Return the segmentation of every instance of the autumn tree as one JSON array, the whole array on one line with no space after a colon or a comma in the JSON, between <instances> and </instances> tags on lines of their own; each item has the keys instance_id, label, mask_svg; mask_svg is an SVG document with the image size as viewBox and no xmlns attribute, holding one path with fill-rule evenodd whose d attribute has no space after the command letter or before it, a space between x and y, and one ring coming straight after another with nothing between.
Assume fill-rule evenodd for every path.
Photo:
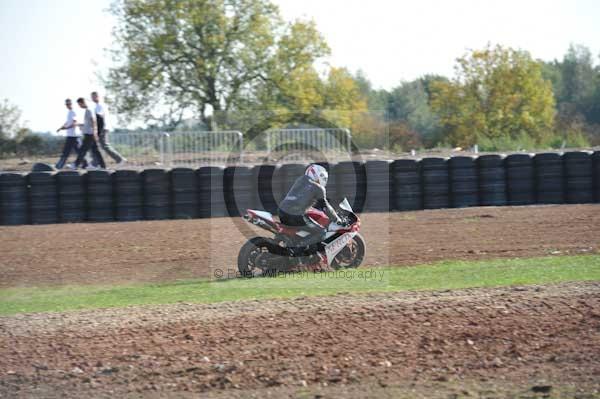
<instances>
[{"instance_id":1,"label":"autumn tree","mask_svg":"<svg viewBox=\"0 0 600 399\"><path fill-rule=\"evenodd\" d=\"M284 23L277 7L268 0L119 0L112 5L112 12L117 19L114 37L116 46L112 52L115 64L106 77L106 86L113 97L118 111L128 117L142 119L146 122L159 120L175 126L183 117L197 117L208 124L211 113L229 112L238 109L259 108L257 93L295 93L287 100L294 106L304 107L316 96L310 84L306 92L296 93L295 89L304 89L304 82L314 83L316 78L312 69L314 62L329 53L329 49L313 22L299 21Z\"/></svg>"},{"instance_id":2,"label":"autumn tree","mask_svg":"<svg viewBox=\"0 0 600 399\"><path fill-rule=\"evenodd\" d=\"M34 152L39 151L42 145L40 137L32 134L31 130L28 128L22 118L22 112L19 107L11 103L8 99L4 99L0 104L0 155L14 155L20 152Z\"/></svg>"},{"instance_id":3,"label":"autumn tree","mask_svg":"<svg viewBox=\"0 0 600 399\"><path fill-rule=\"evenodd\" d=\"M555 109L555 103L551 83L543 78L541 64L533 60L527 52L496 46L480 50L472 51L457 60L455 78L449 82L437 81L431 83L431 107L438 116L446 138L451 145L469 146L477 143L480 138L492 140L507 137L515 139L526 136L539 143L548 135L552 133Z\"/></svg>"},{"instance_id":4,"label":"autumn tree","mask_svg":"<svg viewBox=\"0 0 600 399\"><path fill-rule=\"evenodd\" d=\"M4 139L17 138L23 135L27 130L22 120L22 111L15 105L11 103L8 99L5 99L0 102L0 138Z\"/></svg>"},{"instance_id":5,"label":"autumn tree","mask_svg":"<svg viewBox=\"0 0 600 399\"><path fill-rule=\"evenodd\" d=\"M426 76L409 82L403 82L389 93L389 99L387 110L390 121L402 123L395 125L403 127L405 126L407 131L418 134L423 142L431 144L436 140L439 132L439 123L438 119L432 110L429 103L430 101L429 88L432 82L441 81L448 81L438 76Z\"/></svg>"},{"instance_id":6,"label":"autumn tree","mask_svg":"<svg viewBox=\"0 0 600 399\"><path fill-rule=\"evenodd\" d=\"M571 45L562 59L543 63L543 75L552 82L557 104L557 131L567 142L574 137L581 136L590 138L593 144L600 143L600 66L594 64L592 53L587 47L580 45Z\"/></svg>"}]
</instances>

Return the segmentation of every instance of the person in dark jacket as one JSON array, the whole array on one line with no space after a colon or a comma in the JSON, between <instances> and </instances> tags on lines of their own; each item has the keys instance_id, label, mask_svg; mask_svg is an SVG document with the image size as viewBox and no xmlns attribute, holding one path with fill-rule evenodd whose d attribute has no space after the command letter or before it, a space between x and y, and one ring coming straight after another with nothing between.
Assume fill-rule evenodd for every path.
<instances>
[{"instance_id":1,"label":"person in dark jacket","mask_svg":"<svg viewBox=\"0 0 600 399\"><path fill-rule=\"evenodd\" d=\"M299 248L319 243L324 240L326 233L326 229L306 215L308 209L319 203L324 204L323 209L330 219L339 222L341 221L335 210L327 201L326 188L328 177L328 173L325 168L316 164L312 164L306 169L305 174L297 179L285 197L279 205L278 212L281 222L285 225L289 226L302 227L311 234L301 240L296 244Z\"/></svg>"}]
</instances>

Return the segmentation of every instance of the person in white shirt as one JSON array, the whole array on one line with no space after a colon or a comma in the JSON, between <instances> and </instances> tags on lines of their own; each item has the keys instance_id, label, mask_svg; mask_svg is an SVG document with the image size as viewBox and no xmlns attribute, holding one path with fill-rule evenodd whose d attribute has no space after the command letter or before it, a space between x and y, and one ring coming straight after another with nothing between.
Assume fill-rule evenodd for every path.
<instances>
[{"instance_id":1,"label":"person in white shirt","mask_svg":"<svg viewBox=\"0 0 600 399\"><path fill-rule=\"evenodd\" d=\"M66 130L66 139L61 156L56 165L56 169L62 169L71 153L72 151L77 155L80 147L79 140L79 128L77 122L77 117L76 113L73 109L71 99L65 99L65 105L68 110L66 122L61 127L56 130L57 133L62 130ZM83 165L85 168L86 162L84 159Z\"/></svg>"},{"instance_id":2,"label":"person in white shirt","mask_svg":"<svg viewBox=\"0 0 600 399\"><path fill-rule=\"evenodd\" d=\"M86 153L91 150L95 162L103 169L106 167L104 161L97 144L99 140L96 119L94 112L88 108L84 98L78 98L77 103L84 111L83 123L78 123L83 134L83 142L79 151L77 159L75 162L75 167L78 167L84 163Z\"/></svg>"},{"instance_id":3,"label":"person in white shirt","mask_svg":"<svg viewBox=\"0 0 600 399\"><path fill-rule=\"evenodd\" d=\"M110 130L108 110L106 104L100 102L100 97L95 90L91 95L92 100L95 104L95 111L97 123L99 140L100 145L105 152L116 162L119 164L123 164L126 160L123 156L116 151L111 145L108 139L109 130Z\"/></svg>"}]
</instances>

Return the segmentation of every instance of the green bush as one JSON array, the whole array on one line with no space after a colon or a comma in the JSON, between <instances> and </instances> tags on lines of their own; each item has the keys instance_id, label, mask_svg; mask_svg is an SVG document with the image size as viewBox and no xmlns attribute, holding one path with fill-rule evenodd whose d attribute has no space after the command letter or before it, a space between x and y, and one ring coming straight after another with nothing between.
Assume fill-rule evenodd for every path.
<instances>
[{"instance_id":1,"label":"green bush","mask_svg":"<svg viewBox=\"0 0 600 399\"><path fill-rule=\"evenodd\" d=\"M549 136L540 142L536 142L532 137L522 132L517 138L506 135L496 138L480 137L478 143L480 151L488 152L511 151L546 149L561 149L564 141L566 148L582 148L590 146L589 140L582 132L570 132L566 134L561 134L555 133Z\"/></svg>"}]
</instances>

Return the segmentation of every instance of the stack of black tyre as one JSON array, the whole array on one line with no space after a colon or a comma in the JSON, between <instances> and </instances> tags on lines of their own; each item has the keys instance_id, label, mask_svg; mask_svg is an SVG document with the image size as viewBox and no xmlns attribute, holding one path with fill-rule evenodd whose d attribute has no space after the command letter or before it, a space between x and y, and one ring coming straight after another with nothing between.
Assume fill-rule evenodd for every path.
<instances>
[{"instance_id":1,"label":"stack of black tyre","mask_svg":"<svg viewBox=\"0 0 600 399\"><path fill-rule=\"evenodd\" d=\"M198 217L198 180L195 170L188 168L175 168L171 170L170 175L172 210L173 219L190 219Z\"/></svg>"},{"instance_id":2,"label":"stack of black tyre","mask_svg":"<svg viewBox=\"0 0 600 399\"><path fill-rule=\"evenodd\" d=\"M58 222L58 198L56 184L53 172L33 172L28 175L29 194L30 214L30 219L32 224L49 224Z\"/></svg>"},{"instance_id":3,"label":"stack of black tyre","mask_svg":"<svg viewBox=\"0 0 600 399\"><path fill-rule=\"evenodd\" d=\"M448 163L450 182L450 190L451 206L455 208L461 208L465 207L478 206L479 202L478 176L474 157L462 156L449 158Z\"/></svg>"},{"instance_id":4,"label":"stack of black tyre","mask_svg":"<svg viewBox=\"0 0 600 399\"><path fill-rule=\"evenodd\" d=\"M340 200L344 198L347 198L353 210L357 212L362 212L365 204L367 186L366 183L366 176L364 164L357 161L344 161L336 164L333 168L337 185L336 187L337 199Z\"/></svg>"},{"instance_id":5,"label":"stack of black tyre","mask_svg":"<svg viewBox=\"0 0 600 399\"><path fill-rule=\"evenodd\" d=\"M506 205L507 201L506 196L506 174L503 162L503 157L499 155L482 155L477 158L478 179L479 189L480 205L485 206L501 206Z\"/></svg>"},{"instance_id":6,"label":"stack of black tyre","mask_svg":"<svg viewBox=\"0 0 600 399\"><path fill-rule=\"evenodd\" d=\"M390 161L375 160L365 162L365 168L367 189L365 209L368 211L377 212L386 212L390 210L390 200L391 196L390 183Z\"/></svg>"},{"instance_id":7,"label":"stack of black tyre","mask_svg":"<svg viewBox=\"0 0 600 399\"><path fill-rule=\"evenodd\" d=\"M423 209L423 203L420 170L420 165L416 160L408 159L394 160L391 165L392 193L393 198L392 203L393 209L400 211L407 211Z\"/></svg>"},{"instance_id":8,"label":"stack of black tyre","mask_svg":"<svg viewBox=\"0 0 600 399\"><path fill-rule=\"evenodd\" d=\"M246 209L253 208L255 195L254 191L254 187L252 183L252 171L249 167L243 166L230 166L224 170L224 196L225 202L229 216L236 217L242 215Z\"/></svg>"},{"instance_id":9,"label":"stack of black tyre","mask_svg":"<svg viewBox=\"0 0 600 399\"><path fill-rule=\"evenodd\" d=\"M58 208L59 222L63 223L70 222L81 222L86 220L86 196L84 186L84 177L77 171L60 171L55 175L58 193L59 206Z\"/></svg>"},{"instance_id":10,"label":"stack of black tyre","mask_svg":"<svg viewBox=\"0 0 600 399\"><path fill-rule=\"evenodd\" d=\"M253 181L257 182L257 190L255 204L255 208L265 210L272 213L275 213L277 209L277 203L275 199L276 192L274 192L276 188L273 183L273 179L276 169L277 168L273 165L264 164L266 165L258 165L253 168Z\"/></svg>"},{"instance_id":11,"label":"stack of black tyre","mask_svg":"<svg viewBox=\"0 0 600 399\"><path fill-rule=\"evenodd\" d=\"M600 203L600 151L595 151L592 156L593 178L594 198L596 202Z\"/></svg>"},{"instance_id":12,"label":"stack of black tyre","mask_svg":"<svg viewBox=\"0 0 600 399\"><path fill-rule=\"evenodd\" d=\"M506 171L507 189L507 205L527 205L536 203L535 182L535 171L533 157L529 154L511 154L506 157L504 162Z\"/></svg>"},{"instance_id":13,"label":"stack of black tyre","mask_svg":"<svg viewBox=\"0 0 600 399\"><path fill-rule=\"evenodd\" d=\"M87 220L93 222L108 222L114 220L113 207L113 189L111 173L104 170L91 170L86 173L85 178L87 197Z\"/></svg>"},{"instance_id":14,"label":"stack of black tyre","mask_svg":"<svg viewBox=\"0 0 600 399\"><path fill-rule=\"evenodd\" d=\"M590 203L594 201L593 178L593 170L591 152L576 151L574 152L568 152L563 154L563 160L565 179L566 202L570 204L583 203Z\"/></svg>"},{"instance_id":15,"label":"stack of black tyre","mask_svg":"<svg viewBox=\"0 0 600 399\"><path fill-rule=\"evenodd\" d=\"M285 165L276 165L273 171L271 182L273 196L275 203L275 207L272 209L277 209L279 205L287 193L288 192L284 192L286 184L286 175L285 177L286 170Z\"/></svg>"},{"instance_id":16,"label":"stack of black tyre","mask_svg":"<svg viewBox=\"0 0 600 399\"><path fill-rule=\"evenodd\" d=\"M19 225L28 223L29 219L27 195L27 181L24 175L17 173L0 173L0 225Z\"/></svg>"},{"instance_id":17,"label":"stack of black tyre","mask_svg":"<svg viewBox=\"0 0 600 399\"><path fill-rule=\"evenodd\" d=\"M291 164L283 164L280 169L281 169L282 180L281 193L285 196L289 191L297 179L298 178L304 175L307 165L296 163Z\"/></svg>"},{"instance_id":18,"label":"stack of black tyre","mask_svg":"<svg viewBox=\"0 0 600 399\"><path fill-rule=\"evenodd\" d=\"M424 158L420 161L423 190L423 205L424 209L437 209L450 207L449 188L449 177L448 164L444 158L430 157L432 158Z\"/></svg>"},{"instance_id":19,"label":"stack of black tyre","mask_svg":"<svg viewBox=\"0 0 600 399\"><path fill-rule=\"evenodd\" d=\"M145 220L162 220L169 219L171 215L170 202L170 184L168 172L164 169L147 169L142 172L143 190L144 205L143 210Z\"/></svg>"},{"instance_id":20,"label":"stack of black tyre","mask_svg":"<svg viewBox=\"0 0 600 399\"><path fill-rule=\"evenodd\" d=\"M226 216L227 212L224 196L224 168L216 166L200 167L197 172L198 179L199 209L199 216L204 218L213 217L219 217Z\"/></svg>"},{"instance_id":21,"label":"stack of black tyre","mask_svg":"<svg viewBox=\"0 0 600 399\"><path fill-rule=\"evenodd\" d=\"M337 186L336 177L333 171L334 164L327 162L319 162L318 164L324 167L328 172L328 182L326 190L327 197L331 204L336 207L340 202L337 195Z\"/></svg>"},{"instance_id":22,"label":"stack of black tyre","mask_svg":"<svg viewBox=\"0 0 600 399\"><path fill-rule=\"evenodd\" d=\"M143 202L142 179L139 172L132 170L117 170L113 175L115 206L115 217L117 221L133 221L143 219Z\"/></svg>"},{"instance_id":23,"label":"stack of black tyre","mask_svg":"<svg viewBox=\"0 0 600 399\"><path fill-rule=\"evenodd\" d=\"M561 204L565 202L564 193L564 184L563 161L562 157L558 154L554 153L539 153L534 156L534 160L536 181L536 196L538 204Z\"/></svg>"}]
</instances>

